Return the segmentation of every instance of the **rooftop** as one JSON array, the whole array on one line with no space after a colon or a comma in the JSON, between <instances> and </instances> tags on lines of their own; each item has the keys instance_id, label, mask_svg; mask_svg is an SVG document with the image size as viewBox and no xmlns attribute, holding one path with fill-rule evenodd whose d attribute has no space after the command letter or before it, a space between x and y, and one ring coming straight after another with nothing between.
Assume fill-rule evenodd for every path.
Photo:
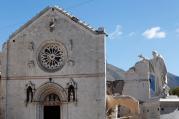
<instances>
[{"instance_id":1,"label":"rooftop","mask_svg":"<svg viewBox=\"0 0 179 119\"><path fill-rule=\"evenodd\" d=\"M80 19L72 15L68 12L61 8L57 6L49 6L45 8L41 11L41 12L36 15L30 20L22 26L9 36L9 39L13 37L18 33L22 31L23 29L29 25L35 20L45 13L47 11L51 9L54 10L56 10L68 17L75 22L79 24L85 28L96 34L107 34L104 32L104 28L102 27L100 27L97 29L94 28L87 23L83 21L79 20Z\"/></svg>"}]
</instances>

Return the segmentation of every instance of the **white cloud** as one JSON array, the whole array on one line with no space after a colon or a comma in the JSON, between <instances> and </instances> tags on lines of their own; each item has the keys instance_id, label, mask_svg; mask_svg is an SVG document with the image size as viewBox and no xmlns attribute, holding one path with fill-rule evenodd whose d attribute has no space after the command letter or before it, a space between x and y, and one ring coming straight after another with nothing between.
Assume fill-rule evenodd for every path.
<instances>
[{"instance_id":1,"label":"white cloud","mask_svg":"<svg viewBox=\"0 0 179 119\"><path fill-rule=\"evenodd\" d=\"M179 28L178 29L177 27L176 32L179 33Z\"/></svg>"},{"instance_id":2,"label":"white cloud","mask_svg":"<svg viewBox=\"0 0 179 119\"><path fill-rule=\"evenodd\" d=\"M119 25L117 25L115 30L111 33L110 32L109 37L111 39L115 39L120 37L118 36L121 36L123 34L122 29L123 28Z\"/></svg>"},{"instance_id":3,"label":"white cloud","mask_svg":"<svg viewBox=\"0 0 179 119\"><path fill-rule=\"evenodd\" d=\"M131 37L137 34L134 32L130 32L129 35Z\"/></svg>"},{"instance_id":4,"label":"white cloud","mask_svg":"<svg viewBox=\"0 0 179 119\"><path fill-rule=\"evenodd\" d=\"M161 39L166 37L166 33L163 31L161 31L160 27L156 26L158 27L153 27L149 29L146 30L142 35L148 39L152 39L156 38Z\"/></svg>"}]
</instances>

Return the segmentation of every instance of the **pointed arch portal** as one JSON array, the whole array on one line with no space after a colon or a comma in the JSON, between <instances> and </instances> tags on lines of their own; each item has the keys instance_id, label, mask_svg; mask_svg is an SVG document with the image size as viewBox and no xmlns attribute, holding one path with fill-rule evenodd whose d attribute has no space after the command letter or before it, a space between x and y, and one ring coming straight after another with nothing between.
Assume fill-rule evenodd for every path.
<instances>
[{"instance_id":1,"label":"pointed arch portal","mask_svg":"<svg viewBox=\"0 0 179 119\"><path fill-rule=\"evenodd\" d=\"M39 87L36 91L34 97L34 102L36 102L37 108L37 119L62 119L63 114L66 110L67 112L65 104L68 101L67 94L64 88L58 84L57 84L53 82L48 82Z\"/></svg>"}]
</instances>

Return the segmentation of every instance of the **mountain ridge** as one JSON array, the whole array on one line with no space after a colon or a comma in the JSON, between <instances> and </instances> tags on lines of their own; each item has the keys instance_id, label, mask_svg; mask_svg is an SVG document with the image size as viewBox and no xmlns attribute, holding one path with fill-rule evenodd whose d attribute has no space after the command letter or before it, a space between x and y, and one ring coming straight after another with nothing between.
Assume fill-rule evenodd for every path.
<instances>
[{"instance_id":1,"label":"mountain ridge","mask_svg":"<svg viewBox=\"0 0 179 119\"><path fill-rule=\"evenodd\" d=\"M124 73L126 72L124 70L111 64L107 64L107 70L106 68L107 72L107 79L108 81L121 80L125 80ZM168 72L167 76L168 80L168 85L170 88L174 88L178 86L179 86L179 76L173 74L169 72Z\"/></svg>"},{"instance_id":2,"label":"mountain ridge","mask_svg":"<svg viewBox=\"0 0 179 119\"><path fill-rule=\"evenodd\" d=\"M179 86L179 76L177 76L169 72L168 72L167 76L168 80L168 85L170 88L174 88L178 86Z\"/></svg>"}]
</instances>

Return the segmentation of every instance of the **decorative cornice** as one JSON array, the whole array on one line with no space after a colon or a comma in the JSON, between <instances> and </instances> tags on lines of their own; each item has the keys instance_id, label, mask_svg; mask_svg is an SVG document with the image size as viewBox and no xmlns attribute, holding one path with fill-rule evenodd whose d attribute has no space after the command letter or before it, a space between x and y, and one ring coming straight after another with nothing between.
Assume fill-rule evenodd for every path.
<instances>
[{"instance_id":1,"label":"decorative cornice","mask_svg":"<svg viewBox=\"0 0 179 119\"><path fill-rule=\"evenodd\" d=\"M41 76L8 76L8 80L37 80L35 79L39 80L37 79L41 80L40 79L42 80L51 78L55 79L59 79L64 78L62 79L69 78L67 79L72 78L83 78L98 77L104 77L105 75L105 73L96 73L94 74L73 74L59 75L55 75ZM1 77L1 80L7 80L7 77Z\"/></svg>"}]
</instances>

